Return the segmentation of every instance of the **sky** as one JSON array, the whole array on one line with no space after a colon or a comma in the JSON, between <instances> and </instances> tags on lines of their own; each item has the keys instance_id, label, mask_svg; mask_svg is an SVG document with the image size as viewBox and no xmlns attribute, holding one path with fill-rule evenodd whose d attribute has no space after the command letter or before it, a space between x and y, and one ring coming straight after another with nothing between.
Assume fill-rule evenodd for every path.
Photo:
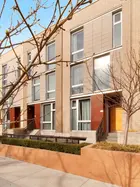
<instances>
[{"instance_id":1,"label":"sky","mask_svg":"<svg viewBox=\"0 0 140 187\"><path fill-rule=\"evenodd\" d=\"M7 3L5 8L4 11L3 15L0 21L0 40L2 39L5 34L5 31L8 30L11 21L11 17L12 13L13 13L13 25L15 25L20 18L19 17L17 14L17 12L14 12L13 11L12 8L14 5L14 0L7 0ZM48 24L52 14L53 14L53 4L54 0L48 0L47 7L50 7L46 9L40 9L42 10L38 12L38 17L41 21L41 23L43 26L47 26L47 24ZM27 15L30 10L31 7L34 7L35 0L18 0L18 2L22 11L25 17L25 15ZM16 36L16 37L12 39L15 40L22 41L27 39L31 37L29 33L30 32L24 31L20 36ZM38 33L43 29L38 26L35 26L34 29L35 32ZM66 4L67 1L65 0L61 0L62 6ZM73 0L75 4L76 1L77 0ZM0 2L3 2L3 0L0 0ZM43 0L44 2L47 0Z\"/></svg>"}]
</instances>

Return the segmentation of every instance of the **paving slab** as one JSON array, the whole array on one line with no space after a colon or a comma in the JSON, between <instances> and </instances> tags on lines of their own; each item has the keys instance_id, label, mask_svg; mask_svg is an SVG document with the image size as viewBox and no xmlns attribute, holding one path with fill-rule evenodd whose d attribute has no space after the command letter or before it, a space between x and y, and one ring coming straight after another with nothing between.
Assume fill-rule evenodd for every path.
<instances>
[{"instance_id":1,"label":"paving slab","mask_svg":"<svg viewBox=\"0 0 140 187\"><path fill-rule=\"evenodd\" d=\"M119 186L101 182L90 179L83 177L55 170L37 165L24 162L5 157L0 157L0 187L119 187Z\"/></svg>"}]
</instances>

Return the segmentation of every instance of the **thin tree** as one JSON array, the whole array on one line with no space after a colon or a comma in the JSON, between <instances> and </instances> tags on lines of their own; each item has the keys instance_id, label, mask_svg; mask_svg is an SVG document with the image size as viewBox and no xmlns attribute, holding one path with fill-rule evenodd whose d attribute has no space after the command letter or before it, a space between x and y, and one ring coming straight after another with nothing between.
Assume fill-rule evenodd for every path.
<instances>
[{"instance_id":1,"label":"thin tree","mask_svg":"<svg viewBox=\"0 0 140 187\"><path fill-rule=\"evenodd\" d=\"M30 76L28 73L32 67L38 66L42 64L49 64L49 62L41 60L41 56L40 54L43 49L51 38L56 36L58 32L62 30L64 31L63 26L66 22L72 19L75 12L79 10L82 6L87 4L92 3L92 0L76 0L78 1L69 0L65 1L65 3L60 0L53 0L55 1L47 0L34 0L30 1L33 6L25 13L22 9L18 0L13 0L14 3L12 7L11 20L9 25L7 29L6 29L4 33L1 27L0 30L1 36L0 41L0 56L7 50L12 50L14 55L17 60L18 66L21 70L21 74L15 82L8 85L7 90L8 90L0 99L0 106L2 109L5 103L11 96L16 95L18 91L22 86L26 84L26 82L34 77L34 75ZM16 52L15 47L26 43L28 43L34 46L37 50L37 51L29 65L26 65L21 61ZM51 8L52 15L48 19L48 23L46 27L46 25L42 25L42 21L40 20L38 15L42 11L50 11ZM2 20L5 15L6 8L9 2L5 0L2 1L0 7L0 25ZM18 38L27 31L31 38L25 41L20 41L16 40L17 36ZM40 27L42 32L36 35L37 31L35 29L36 26ZM51 63L60 63L63 59L58 59L60 60ZM3 75L0 73L1 80ZM7 75L10 73L12 72L8 72Z\"/></svg>"},{"instance_id":2,"label":"thin tree","mask_svg":"<svg viewBox=\"0 0 140 187\"><path fill-rule=\"evenodd\" d=\"M110 80L110 90L113 90L115 93L115 97L112 97L107 94L104 95L105 99L109 101L111 106L116 105L120 107L125 111L126 115L126 121L124 127L124 139L123 144L126 145L128 140L128 134L130 126L132 116L137 112L140 111L140 51L138 54L134 49L129 52L129 53L121 55L114 56L113 61L107 68L102 70L102 75L98 76L98 78L96 74L91 74L90 70L86 62L86 65L88 73L93 82L94 86L95 84L98 89L100 93L104 94L104 93L99 84L99 81L105 88L108 83L102 77L103 73L105 77L109 77L106 79Z\"/></svg>"}]
</instances>

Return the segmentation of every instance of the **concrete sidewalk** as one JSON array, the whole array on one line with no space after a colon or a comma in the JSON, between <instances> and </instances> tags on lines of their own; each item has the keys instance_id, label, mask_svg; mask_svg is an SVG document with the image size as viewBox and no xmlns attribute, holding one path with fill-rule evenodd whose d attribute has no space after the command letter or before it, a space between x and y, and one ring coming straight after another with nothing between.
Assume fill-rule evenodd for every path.
<instances>
[{"instance_id":1,"label":"concrete sidewalk","mask_svg":"<svg viewBox=\"0 0 140 187\"><path fill-rule=\"evenodd\" d=\"M5 157L0 157L0 187L118 187L118 186L110 184L99 182L86 178L58 171L40 166L20 161Z\"/></svg>"}]
</instances>

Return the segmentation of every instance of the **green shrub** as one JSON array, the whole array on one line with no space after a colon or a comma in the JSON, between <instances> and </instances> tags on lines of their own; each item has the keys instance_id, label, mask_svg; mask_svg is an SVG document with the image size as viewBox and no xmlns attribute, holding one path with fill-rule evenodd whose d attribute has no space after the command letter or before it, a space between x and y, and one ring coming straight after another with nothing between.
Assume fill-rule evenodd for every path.
<instances>
[{"instance_id":1,"label":"green shrub","mask_svg":"<svg viewBox=\"0 0 140 187\"><path fill-rule=\"evenodd\" d=\"M102 142L98 143L92 146L94 147L92 148L101 149L109 150L116 151L131 152L140 153L140 146L138 145L125 145L125 146L121 144L113 143Z\"/></svg>"},{"instance_id":2,"label":"green shrub","mask_svg":"<svg viewBox=\"0 0 140 187\"><path fill-rule=\"evenodd\" d=\"M1 139L2 144L14 145L19 146L34 148L44 149L54 151L67 153L76 154L80 154L80 152L81 148L89 144L85 143L79 144L70 144L58 143L48 142L37 140L22 139L10 138L2 138L2 141Z\"/></svg>"}]
</instances>

